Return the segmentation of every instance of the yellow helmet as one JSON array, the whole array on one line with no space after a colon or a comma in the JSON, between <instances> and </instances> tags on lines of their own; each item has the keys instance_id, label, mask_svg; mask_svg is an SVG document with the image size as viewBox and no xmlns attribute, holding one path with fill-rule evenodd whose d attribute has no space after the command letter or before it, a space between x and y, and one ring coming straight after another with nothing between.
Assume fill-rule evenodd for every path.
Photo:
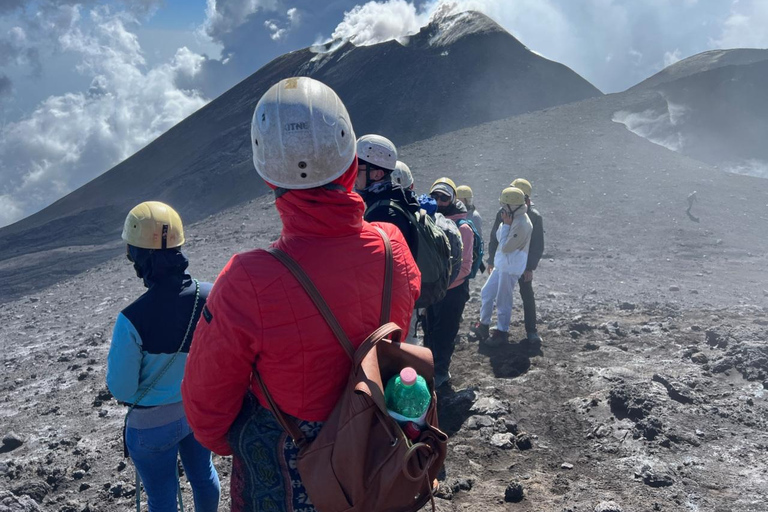
<instances>
[{"instance_id":1,"label":"yellow helmet","mask_svg":"<svg viewBox=\"0 0 768 512\"><path fill-rule=\"evenodd\" d=\"M522 178L518 178L513 181L510 185L511 187L515 187L523 191L524 194L530 197L532 190L532 186L528 180Z\"/></svg>"},{"instance_id":2,"label":"yellow helmet","mask_svg":"<svg viewBox=\"0 0 768 512\"><path fill-rule=\"evenodd\" d=\"M430 194L436 191L444 193L450 196L453 201L456 197L457 188L453 180L446 177L442 177L435 181L432 185L430 189Z\"/></svg>"},{"instance_id":3,"label":"yellow helmet","mask_svg":"<svg viewBox=\"0 0 768 512\"><path fill-rule=\"evenodd\" d=\"M122 234L122 239L128 244L135 247L147 249L158 249L175 248L183 245L185 241L182 222L180 217L174 209L164 203L155 201L148 201L140 204L133 208L126 217Z\"/></svg>"},{"instance_id":4,"label":"yellow helmet","mask_svg":"<svg viewBox=\"0 0 768 512\"><path fill-rule=\"evenodd\" d=\"M524 192L520 189L515 187L508 187L503 190L499 200L501 205L517 206L521 206L525 204L525 196Z\"/></svg>"},{"instance_id":5,"label":"yellow helmet","mask_svg":"<svg viewBox=\"0 0 768 512\"><path fill-rule=\"evenodd\" d=\"M469 186L463 185L458 187L456 191L458 199L469 199L473 198L473 194L472 190Z\"/></svg>"}]
</instances>

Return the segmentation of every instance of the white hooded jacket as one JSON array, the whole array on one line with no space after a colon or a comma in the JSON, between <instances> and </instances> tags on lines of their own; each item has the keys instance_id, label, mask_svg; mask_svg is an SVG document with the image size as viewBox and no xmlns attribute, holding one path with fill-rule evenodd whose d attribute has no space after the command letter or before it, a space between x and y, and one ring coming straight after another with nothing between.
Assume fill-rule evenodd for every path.
<instances>
[{"instance_id":1,"label":"white hooded jacket","mask_svg":"<svg viewBox=\"0 0 768 512\"><path fill-rule=\"evenodd\" d=\"M499 245L494 258L494 266L498 271L510 274L517 277L521 276L525 271L527 263L529 246L533 227L529 218L526 213L520 214L516 213L510 226L501 222L496 234L499 241Z\"/></svg>"}]
</instances>

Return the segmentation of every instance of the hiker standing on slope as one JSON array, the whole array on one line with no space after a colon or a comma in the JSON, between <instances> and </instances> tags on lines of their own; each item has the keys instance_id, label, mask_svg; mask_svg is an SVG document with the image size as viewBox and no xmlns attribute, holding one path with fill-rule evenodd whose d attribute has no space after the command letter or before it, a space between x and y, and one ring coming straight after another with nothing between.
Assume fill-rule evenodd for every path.
<instances>
[{"instance_id":1,"label":"hiker standing on slope","mask_svg":"<svg viewBox=\"0 0 768 512\"><path fill-rule=\"evenodd\" d=\"M498 346L507 342L513 304L514 284L525 271L533 226L526 213L526 197L522 190L514 187L508 187L502 191L500 198L501 210L501 222L496 233L496 238L500 243L495 253L492 271L481 292L482 303L480 320L475 327L475 333L480 341L489 346ZM491 336L489 331L494 305L497 311L497 328Z\"/></svg>"},{"instance_id":2,"label":"hiker standing on slope","mask_svg":"<svg viewBox=\"0 0 768 512\"><path fill-rule=\"evenodd\" d=\"M468 185L462 185L457 188L457 197L465 206L469 215L468 217L473 223L479 234L481 239L484 239L482 232L482 225L483 221L473 202L473 191Z\"/></svg>"},{"instance_id":3,"label":"hiker standing on slope","mask_svg":"<svg viewBox=\"0 0 768 512\"><path fill-rule=\"evenodd\" d=\"M408 201L408 209L412 211L411 203L418 200L414 192L414 180L409 166L398 159L395 170L391 174L391 180L393 187L402 189ZM420 319L424 317L425 313L425 308L418 308L414 310L405 340L408 344L421 345L422 343L418 336L418 326ZM412 248L412 253L416 259L416 254Z\"/></svg>"},{"instance_id":4,"label":"hiker standing on slope","mask_svg":"<svg viewBox=\"0 0 768 512\"><path fill-rule=\"evenodd\" d=\"M298 450L270 411L255 376L259 375L280 410L292 418L311 442L335 406L349 378L351 361L316 306L289 269L265 250L254 250L233 256L218 277L196 332L182 389L186 412L200 442L221 455L233 455L231 494L233 511L314 511L296 467ZM293 258L313 282L356 349L380 324L385 272L385 241L379 227L391 242L393 257L391 320L407 327L420 286L420 274L401 232L390 224L371 225L363 220L364 202L352 189L358 176L355 135L346 108L331 88L306 76L283 80L269 89L255 107L251 130L254 167L273 190L284 230L273 246Z\"/></svg>"},{"instance_id":5,"label":"hiker standing on slope","mask_svg":"<svg viewBox=\"0 0 768 512\"><path fill-rule=\"evenodd\" d=\"M186 273L189 262L180 250L185 240L181 218L170 206L153 201L139 204L127 215L122 236L127 245L127 257L148 290L118 315L114 328L108 358L106 379L109 390L118 401L130 406L126 419L124 435L125 446L146 491L150 512L169 512L177 510L178 477L177 459L179 455L192 488L196 512L213 512L217 511L220 495L219 477L211 461L211 453L195 439L184 412L181 393L181 383L193 333L211 287L211 283L199 283Z\"/></svg>"},{"instance_id":6,"label":"hiker standing on slope","mask_svg":"<svg viewBox=\"0 0 768 512\"><path fill-rule=\"evenodd\" d=\"M435 387L438 388L450 380L449 368L465 305L469 298L469 276L472 269L474 234L471 226L462 222L459 226L463 247L461 268L457 277L449 286L444 298L427 308L427 314L424 341L424 345L433 351L435 365ZM439 213L459 224L460 219L467 219L468 215L467 210L463 203L457 199L455 182L444 176L433 183L429 195L436 200Z\"/></svg>"},{"instance_id":7,"label":"hiker standing on slope","mask_svg":"<svg viewBox=\"0 0 768 512\"><path fill-rule=\"evenodd\" d=\"M354 187L366 203L364 218L367 222L384 222L393 224L399 228L409 246L415 260L417 256L418 234L415 227L409 219L408 212L415 214L420 209L415 195L411 190L394 183L391 174L397 170L397 148L388 138L370 133L359 138L357 142L358 174Z\"/></svg>"},{"instance_id":8,"label":"hiker standing on slope","mask_svg":"<svg viewBox=\"0 0 768 512\"><path fill-rule=\"evenodd\" d=\"M527 214L533 226L528 254L528 258L525 271L518 282L523 305L527 340L535 343L542 343L537 330L537 319L535 298L533 288L533 275L544 252L544 233L542 217L531 201L532 186L528 180L518 177L510 186L521 189L526 197ZM501 210L498 211L491 233L491 239L489 243L488 272L492 272L494 265L494 255L498 246L498 240L495 234L501 222Z\"/></svg>"}]
</instances>

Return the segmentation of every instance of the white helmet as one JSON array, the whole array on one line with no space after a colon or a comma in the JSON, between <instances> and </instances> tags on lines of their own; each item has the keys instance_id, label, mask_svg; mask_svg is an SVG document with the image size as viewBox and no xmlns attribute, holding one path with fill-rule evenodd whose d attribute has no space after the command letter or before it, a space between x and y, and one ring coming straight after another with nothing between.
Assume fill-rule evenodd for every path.
<instances>
[{"instance_id":1,"label":"white helmet","mask_svg":"<svg viewBox=\"0 0 768 512\"><path fill-rule=\"evenodd\" d=\"M398 185L404 189L408 189L412 185L414 181L410 169L407 164L403 162L398 160L396 163L396 169L392 172L391 177L392 183Z\"/></svg>"},{"instance_id":2,"label":"white helmet","mask_svg":"<svg viewBox=\"0 0 768 512\"><path fill-rule=\"evenodd\" d=\"M327 85L306 76L285 79L274 85L264 94L257 104L252 118L251 137L254 165L258 173L265 181L274 186L287 189L309 189L330 183L342 175L355 160L355 136L348 112L337 94Z\"/></svg>"},{"instance_id":3,"label":"white helmet","mask_svg":"<svg viewBox=\"0 0 768 512\"><path fill-rule=\"evenodd\" d=\"M361 136L357 143L357 152L358 158L383 169L391 171L395 170L397 161L397 150L394 144L388 139L382 136L373 134Z\"/></svg>"}]
</instances>

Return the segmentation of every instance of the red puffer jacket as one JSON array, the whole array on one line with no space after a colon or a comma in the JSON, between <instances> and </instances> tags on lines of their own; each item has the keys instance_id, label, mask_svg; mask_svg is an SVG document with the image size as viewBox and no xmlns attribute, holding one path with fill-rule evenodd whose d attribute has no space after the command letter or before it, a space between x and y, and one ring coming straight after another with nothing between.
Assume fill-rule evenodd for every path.
<instances>
[{"instance_id":1,"label":"red puffer jacket","mask_svg":"<svg viewBox=\"0 0 768 512\"><path fill-rule=\"evenodd\" d=\"M221 455L232 454L225 436L240 410L244 396L249 389L265 404L257 383L250 378L253 367L259 372L278 405L285 412L302 420L324 421L333 409L348 378L351 365L350 360L301 286L284 266L262 249L233 256L217 279L195 332L182 386L184 406L195 436L202 444ZM282 235L274 246L286 252L299 263L318 288L352 342L357 347L379 324L384 275L384 244L374 225L363 221L364 202L356 193L314 189L310 191L292 191L277 199L276 205L283 221ZM376 224L386 232L392 243L394 259L394 275L391 320L407 329L420 286L420 274L402 234L392 224Z\"/></svg>"}]
</instances>

